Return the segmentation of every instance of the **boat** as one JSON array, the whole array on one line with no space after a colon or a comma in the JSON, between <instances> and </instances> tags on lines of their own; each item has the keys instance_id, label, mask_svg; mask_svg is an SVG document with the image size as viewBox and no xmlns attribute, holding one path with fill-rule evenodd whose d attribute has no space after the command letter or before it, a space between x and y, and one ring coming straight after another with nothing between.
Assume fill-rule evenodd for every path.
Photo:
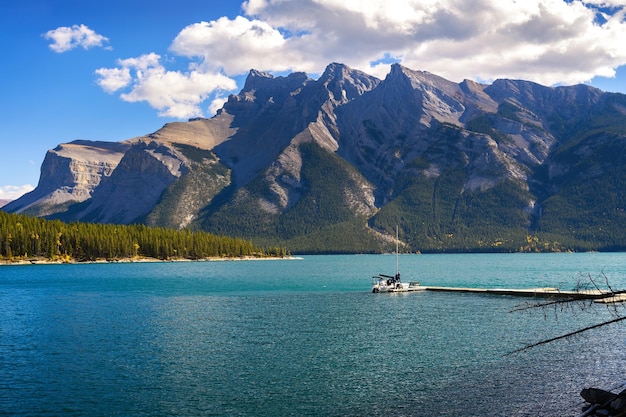
<instances>
[{"instance_id":1,"label":"boat","mask_svg":"<svg viewBox=\"0 0 626 417\"><path fill-rule=\"evenodd\" d=\"M372 277L372 293L392 293L407 292L422 291L426 289L418 282L402 282L399 269L398 227L396 227L396 272L394 276L381 274Z\"/></svg>"}]
</instances>

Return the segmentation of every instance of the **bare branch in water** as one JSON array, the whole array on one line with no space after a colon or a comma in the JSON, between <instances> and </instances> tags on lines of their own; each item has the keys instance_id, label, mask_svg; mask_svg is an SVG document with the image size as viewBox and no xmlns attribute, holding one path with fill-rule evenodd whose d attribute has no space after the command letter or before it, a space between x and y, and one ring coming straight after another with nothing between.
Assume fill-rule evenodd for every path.
<instances>
[{"instance_id":1,"label":"bare branch in water","mask_svg":"<svg viewBox=\"0 0 626 417\"><path fill-rule=\"evenodd\" d=\"M581 333L594 329L615 323L620 322L618 321L626 320L626 316L622 317L619 317L615 319L605 322L590 326L559 336L528 345L519 349L513 351L503 356L507 356L513 354L522 352L533 348L542 345L563 339L568 338Z\"/></svg>"},{"instance_id":2,"label":"bare branch in water","mask_svg":"<svg viewBox=\"0 0 626 417\"><path fill-rule=\"evenodd\" d=\"M559 307L561 313L566 308L572 308L577 307L584 310L594 305L594 300L603 299L609 299L621 294L626 294L626 290L613 290L605 273L602 271L600 277L604 279L605 286L603 289L591 275L586 276L591 285L583 285L580 281L576 287L576 295L567 298L557 299L541 302L516 306L509 312L523 312L540 308L544 310L544 318L546 318L546 310L549 308L554 308L554 314L558 319ZM607 303L605 305L611 312L615 318L598 324L593 325L562 335L530 344L506 354L505 356L529 350L535 347L571 337L588 331L594 329L619 322L626 319L618 310L618 302L621 306L624 301L620 301ZM597 292L587 294L583 292L590 289L598 291Z\"/></svg>"}]
</instances>

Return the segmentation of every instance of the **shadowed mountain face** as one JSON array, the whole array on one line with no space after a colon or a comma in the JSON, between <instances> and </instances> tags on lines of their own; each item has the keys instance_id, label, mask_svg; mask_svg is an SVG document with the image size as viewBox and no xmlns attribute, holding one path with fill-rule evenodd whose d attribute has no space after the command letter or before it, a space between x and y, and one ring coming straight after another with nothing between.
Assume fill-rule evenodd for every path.
<instances>
[{"instance_id":1,"label":"shadowed mountain face","mask_svg":"<svg viewBox=\"0 0 626 417\"><path fill-rule=\"evenodd\" d=\"M168 124L152 134L118 143L76 141L50 150L43 163L40 183L34 191L5 206L4 210L62 219L112 223L142 223L167 227L199 229L250 238L261 244L287 245L294 251L325 252L366 252L383 250L389 242L384 232L400 225L406 250L439 251L481 251L626 249L626 197L626 141L626 97L582 85L552 88L521 80L498 80L488 86L466 80L458 84L429 73L394 65L384 81L333 62L317 81L300 72L278 78L252 69L240 94L231 96L215 117Z\"/></svg>"}]
</instances>

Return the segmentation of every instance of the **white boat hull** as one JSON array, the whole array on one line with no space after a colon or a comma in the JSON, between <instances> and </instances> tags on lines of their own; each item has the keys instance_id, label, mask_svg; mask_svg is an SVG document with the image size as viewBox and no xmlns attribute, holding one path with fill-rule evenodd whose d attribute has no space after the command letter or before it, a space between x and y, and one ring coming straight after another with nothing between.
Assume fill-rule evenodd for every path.
<instances>
[{"instance_id":1,"label":"white boat hull","mask_svg":"<svg viewBox=\"0 0 626 417\"><path fill-rule=\"evenodd\" d=\"M390 293L407 292L411 292L424 291L426 287L422 287L418 282L400 283L399 282L388 284L385 280L381 280L373 284L372 289L372 293Z\"/></svg>"}]
</instances>

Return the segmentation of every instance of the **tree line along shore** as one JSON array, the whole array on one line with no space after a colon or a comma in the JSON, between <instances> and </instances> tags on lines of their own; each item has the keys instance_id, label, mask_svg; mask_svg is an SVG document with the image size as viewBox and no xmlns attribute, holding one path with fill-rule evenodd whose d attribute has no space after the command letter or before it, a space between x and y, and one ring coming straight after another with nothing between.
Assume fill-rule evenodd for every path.
<instances>
[{"instance_id":1,"label":"tree line along shore","mask_svg":"<svg viewBox=\"0 0 626 417\"><path fill-rule=\"evenodd\" d=\"M123 225L82 223L78 222L66 223L56 220L50 220L24 215L12 214L0 211L0 259L6 263L33 262L84 262L134 260L196 260L221 258L278 258L290 256L287 249L280 247L262 248L245 239L214 235L207 232L148 227L144 225Z\"/></svg>"}]
</instances>

